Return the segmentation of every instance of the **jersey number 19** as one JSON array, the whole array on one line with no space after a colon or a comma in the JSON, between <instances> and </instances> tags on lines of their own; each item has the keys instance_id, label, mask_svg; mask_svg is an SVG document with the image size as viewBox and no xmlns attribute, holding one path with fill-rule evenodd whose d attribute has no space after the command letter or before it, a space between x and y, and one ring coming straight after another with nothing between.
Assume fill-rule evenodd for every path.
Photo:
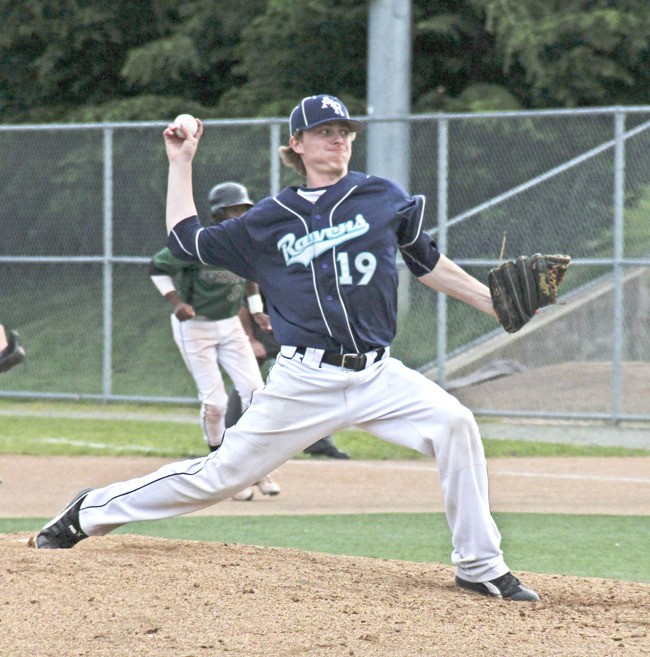
<instances>
[{"instance_id":1,"label":"jersey number 19","mask_svg":"<svg viewBox=\"0 0 650 657\"><path fill-rule=\"evenodd\" d=\"M377 263L376 258L371 252L362 252L355 257L353 263L355 270L355 276L358 272L362 277L355 283L358 285L367 285L375 272ZM339 284L344 285L351 285L355 284L351 271L348 253L344 252L340 252L336 255L339 266Z\"/></svg>"}]
</instances>

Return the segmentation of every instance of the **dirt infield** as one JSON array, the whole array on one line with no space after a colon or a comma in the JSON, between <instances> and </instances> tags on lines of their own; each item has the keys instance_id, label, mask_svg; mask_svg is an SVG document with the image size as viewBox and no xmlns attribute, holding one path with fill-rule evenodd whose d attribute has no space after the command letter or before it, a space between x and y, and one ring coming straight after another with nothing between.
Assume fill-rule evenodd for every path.
<instances>
[{"instance_id":1,"label":"dirt infield","mask_svg":"<svg viewBox=\"0 0 650 657\"><path fill-rule=\"evenodd\" d=\"M443 511L442 498L435 461L370 461L290 460L274 473L282 487L282 494L274 499L257 496L250 504L227 501L199 513L231 515L408 512ZM637 515L650 515L650 457L623 457L619 458L501 458L488 460L491 504L494 511ZM0 517L54 516L80 488L99 486L149 473L166 463L166 459L145 457L37 457L0 455L0 475L4 480L0 488Z\"/></svg>"},{"instance_id":2,"label":"dirt infield","mask_svg":"<svg viewBox=\"0 0 650 657\"><path fill-rule=\"evenodd\" d=\"M294 550L186 542L131 536L116 536L86 541L70 551L36 552L12 536L0 536L4 583L0 593L1 655L29 657L141 657L258 656L359 657L560 656L624 656L648 655L648 609L650 605L650 586L526 573L525 580L543 594L542 603L517 603L493 600L455 590L451 566L323 555Z\"/></svg>"},{"instance_id":3,"label":"dirt infield","mask_svg":"<svg viewBox=\"0 0 650 657\"><path fill-rule=\"evenodd\" d=\"M168 540L119 534L85 541L71 551L43 552L28 548L29 534L0 535L0 560L3 576L0 591L0 657L147 657L158 656L335 657L500 656L650 656L650 585L528 573L518 573L543 596L540 604L501 602L458 591L453 584L453 568L445 564L417 564L379 559L333 556L295 550ZM347 462L294 460L282 466L275 474L283 489L278 499L258 498L249 503L225 502L205 511L210 514L339 513L442 510L435 462ZM650 457L593 459L494 459L489 462L492 510L650 515ZM142 458L0 456L0 517L51 516L80 488L145 474L164 462L160 459Z\"/></svg>"}]
</instances>

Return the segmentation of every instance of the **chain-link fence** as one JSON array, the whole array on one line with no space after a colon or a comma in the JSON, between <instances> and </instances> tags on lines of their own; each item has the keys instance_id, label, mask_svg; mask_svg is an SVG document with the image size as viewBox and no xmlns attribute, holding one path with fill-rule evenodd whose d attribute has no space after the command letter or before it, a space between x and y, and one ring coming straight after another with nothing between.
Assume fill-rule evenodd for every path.
<instances>
[{"instance_id":1,"label":"chain-link fence","mask_svg":"<svg viewBox=\"0 0 650 657\"><path fill-rule=\"evenodd\" d=\"M408 144L397 178L413 192L427 195L426 229L434 233L442 251L482 281L498 260L505 235L505 259L536 252L568 252L574 259L562 288L562 305L546 309L518 334L506 335L489 317L420 285L402 267L399 328L393 354L449 389L480 414L622 420L650 420L650 107L590 110L413 116L399 121L403 131L385 130L386 139L401 133ZM190 402L196 399L194 384L172 341L168 306L148 279L148 260L166 241L164 225L167 165L161 133L165 122L67 125L0 126L2 208L0 264L1 322L19 331L28 351L27 364L1 376L0 397ZM194 191L200 214L207 216L207 193L215 183L228 179L243 181L257 200L299 180L280 165L276 148L286 140L286 120L275 119L208 121L195 166ZM367 141L398 121L367 119L368 130L357 136L351 168L383 175L386 162L373 162Z\"/></svg>"}]
</instances>

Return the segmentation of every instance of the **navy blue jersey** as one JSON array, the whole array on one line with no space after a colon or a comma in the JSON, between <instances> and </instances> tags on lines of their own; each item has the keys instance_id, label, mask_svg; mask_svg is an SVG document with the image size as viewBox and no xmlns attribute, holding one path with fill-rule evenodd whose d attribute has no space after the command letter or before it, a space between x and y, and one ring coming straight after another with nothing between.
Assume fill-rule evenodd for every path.
<instances>
[{"instance_id":1,"label":"navy blue jersey","mask_svg":"<svg viewBox=\"0 0 650 657\"><path fill-rule=\"evenodd\" d=\"M168 238L168 246L175 256L223 267L258 283L265 296L275 336L281 344L360 353L390 345L397 329L397 250L401 251L408 267L418 277L435 268L439 255L435 241L422 230L425 199L421 196L411 197L399 186L389 180L360 173L351 172L324 192L315 204L301 197L293 187L285 188L278 196L265 198L244 215L206 228L201 226L197 217L190 217L178 223Z\"/></svg>"}]
</instances>

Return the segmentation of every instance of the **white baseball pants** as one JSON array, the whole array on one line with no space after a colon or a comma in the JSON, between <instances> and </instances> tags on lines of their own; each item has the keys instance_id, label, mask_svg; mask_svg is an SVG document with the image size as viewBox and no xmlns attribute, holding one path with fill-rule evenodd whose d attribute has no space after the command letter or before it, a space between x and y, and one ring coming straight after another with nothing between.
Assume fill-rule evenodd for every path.
<instances>
[{"instance_id":1,"label":"white baseball pants","mask_svg":"<svg viewBox=\"0 0 650 657\"><path fill-rule=\"evenodd\" d=\"M201 405L200 418L205 440L209 446L219 446L225 427L225 418L228 396L221 372L220 365L226 371L241 399L243 410L248 406L253 391L264 386L260 370L249 340L238 316L220 320L191 319L181 322L172 314L171 321L174 339L186 365L196 384Z\"/></svg>"},{"instance_id":2,"label":"white baseball pants","mask_svg":"<svg viewBox=\"0 0 650 657\"><path fill-rule=\"evenodd\" d=\"M93 490L84 500L80 513L81 528L89 535L102 535L129 522L164 518L192 512L226 499L272 471L319 438L350 426L356 426L383 439L436 458L453 545L452 560L460 577L469 581L487 581L508 572L500 547L500 535L489 509L486 461L477 425L471 412L437 385L393 358L382 360L357 373L332 366L305 363L297 353L292 359L280 355L269 374L267 386L253 393L252 403L235 426L227 429L221 447L206 457L169 464L149 475ZM423 481L422 486L432 485L432 481Z\"/></svg>"}]
</instances>

